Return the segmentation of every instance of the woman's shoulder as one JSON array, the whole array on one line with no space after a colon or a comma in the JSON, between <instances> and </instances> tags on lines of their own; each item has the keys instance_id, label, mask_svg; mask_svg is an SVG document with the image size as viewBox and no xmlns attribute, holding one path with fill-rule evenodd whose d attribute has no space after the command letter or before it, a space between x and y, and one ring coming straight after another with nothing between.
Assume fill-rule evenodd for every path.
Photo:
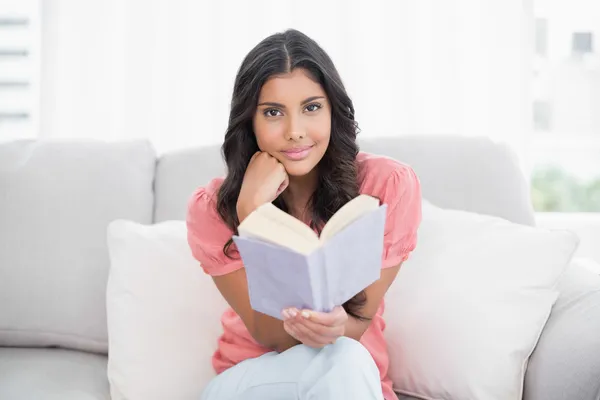
<instances>
[{"instance_id":1,"label":"woman's shoulder","mask_svg":"<svg viewBox=\"0 0 600 400\"><path fill-rule=\"evenodd\" d=\"M360 193L382 198L398 195L407 190L415 191L420 191L420 182L415 172L411 166L407 164L387 156L364 152L360 152L357 157L358 169L358 176L360 188Z\"/></svg>"},{"instance_id":2,"label":"woman's shoulder","mask_svg":"<svg viewBox=\"0 0 600 400\"><path fill-rule=\"evenodd\" d=\"M217 205L218 193L224 179L222 178L214 178L206 184L195 189L188 201L187 208L187 219L188 225L206 224L215 225L214 227L225 225L219 216L217 210Z\"/></svg>"},{"instance_id":3,"label":"woman's shoulder","mask_svg":"<svg viewBox=\"0 0 600 400\"><path fill-rule=\"evenodd\" d=\"M237 260L232 260L225 256L224 247L232 237L232 231L217 212L217 203L219 190L223 182L223 178L215 178L205 185L197 188L189 199L186 219L188 243L193 255L200 263L205 272L211 275L222 275L241 268L241 262Z\"/></svg>"},{"instance_id":4,"label":"woman's shoulder","mask_svg":"<svg viewBox=\"0 0 600 400\"><path fill-rule=\"evenodd\" d=\"M383 156L365 153L360 153L357 158L360 183L360 193L370 195L379 199L382 204L387 204L386 223L384 241L384 259L382 268L386 268L396 266L406 260L417 244L417 231L421 221L421 192L419 180L415 172L408 164Z\"/></svg>"}]
</instances>

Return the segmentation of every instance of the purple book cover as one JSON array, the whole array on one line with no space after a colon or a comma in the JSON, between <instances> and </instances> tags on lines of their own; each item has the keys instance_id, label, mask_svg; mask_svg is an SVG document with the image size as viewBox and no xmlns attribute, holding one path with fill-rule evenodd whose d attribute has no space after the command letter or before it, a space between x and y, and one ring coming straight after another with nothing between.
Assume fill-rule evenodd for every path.
<instances>
[{"instance_id":1,"label":"purple book cover","mask_svg":"<svg viewBox=\"0 0 600 400\"><path fill-rule=\"evenodd\" d=\"M357 219L309 255L304 255L283 247L251 238L233 236L246 270L250 302L253 309L281 320L281 311L287 307L294 307L326 312L343 303L380 278L383 249L383 240L387 205L382 205L377 209Z\"/></svg>"}]
</instances>

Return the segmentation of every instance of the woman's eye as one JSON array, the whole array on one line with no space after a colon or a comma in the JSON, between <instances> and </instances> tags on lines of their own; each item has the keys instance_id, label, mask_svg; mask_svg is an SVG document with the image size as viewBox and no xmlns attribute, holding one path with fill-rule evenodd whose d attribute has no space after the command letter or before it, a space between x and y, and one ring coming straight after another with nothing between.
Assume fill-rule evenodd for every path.
<instances>
[{"instance_id":1,"label":"woman's eye","mask_svg":"<svg viewBox=\"0 0 600 400\"><path fill-rule=\"evenodd\" d=\"M275 109L269 109L265 111L264 110L264 115L268 117L276 117L279 112L279 110Z\"/></svg>"},{"instance_id":2,"label":"woman's eye","mask_svg":"<svg viewBox=\"0 0 600 400\"><path fill-rule=\"evenodd\" d=\"M316 103L312 104L309 104L306 108L307 111L312 112L316 111L321 108L321 105Z\"/></svg>"}]
</instances>

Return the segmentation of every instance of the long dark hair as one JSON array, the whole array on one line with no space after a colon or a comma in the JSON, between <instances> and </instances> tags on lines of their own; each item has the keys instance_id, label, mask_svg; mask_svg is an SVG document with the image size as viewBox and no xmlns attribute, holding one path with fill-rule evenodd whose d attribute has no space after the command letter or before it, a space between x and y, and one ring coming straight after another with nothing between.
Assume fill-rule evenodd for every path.
<instances>
[{"instance_id":1,"label":"long dark hair","mask_svg":"<svg viewBox=\"0 0 600 400\"><path fill-rule=\"evenodd\" d=\"M297 68L304 68L313 79L321 85L325 92L331 105L331 132L329 145L318 166L319 176L316 189L309 201L312 218L311 227L320 233L321 226L345 204L359 194L356 159L359 150L356 141L356 137L359 130L355 120L353 103L347 94L341 79L332 61L323 49L313 40L299 31L291 29L281 33L277 33L266 38L250 51L243 61L238 71L234 85L228 126L222 148L222 153L227 166L227 175L218 193L217 210L224 222L236 233L239 222L236 209L237 201L246 169L253 154L259 150L253 128L253 117L256 111L259 94L264 83L272 76L291 72ZM366 295L363 291L343 305L348 314L359 319L365 319L359 312L366 302ZM280 195L272 204L288 213L288 208ZM230 239L222 249L228 257L232 240Z\"/></svg>"}]
</instances>

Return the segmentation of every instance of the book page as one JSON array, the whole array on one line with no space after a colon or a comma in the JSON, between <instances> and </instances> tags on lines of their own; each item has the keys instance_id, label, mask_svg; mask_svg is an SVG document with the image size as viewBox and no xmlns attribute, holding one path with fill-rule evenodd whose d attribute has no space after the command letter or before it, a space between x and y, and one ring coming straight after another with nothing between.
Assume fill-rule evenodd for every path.
<instances>
[{"instance_id":1,"label":"book page","mask_svg":"<svg viewBox=\"0 0 600 400\"><path fill-rule=\"evenodd\" d=\"M249 215L246 218L238 227L238 232L240 236L253 238L284 247L302 254L309 254L320 246L319 238L313 230L301 221L286 213L270 203L261 206Z\"/></svg>"},{"instance_id":2,"label":"book page","mask_svg":"<svg viewBox=\"0 0 600 400\"><path fill-rule=\"evenodd\" d=\"M322 230L320 240L321 244L325 242L342 230L354 221L364 215L378 208L379 206L379 200L373 197L365 195L359 195L340 208L330 219Z\"/></svg>"}]
</instances>

